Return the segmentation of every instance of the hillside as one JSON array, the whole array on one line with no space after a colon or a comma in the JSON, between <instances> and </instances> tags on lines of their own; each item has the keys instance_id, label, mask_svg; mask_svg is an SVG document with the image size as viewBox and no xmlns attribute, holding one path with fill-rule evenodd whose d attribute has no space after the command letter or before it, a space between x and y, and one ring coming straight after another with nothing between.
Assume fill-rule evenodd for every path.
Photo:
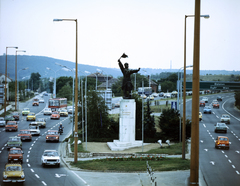
<instances>
[{"instance_id":1,"label":"hillside","mask_svg":"<svg viewBox=\"0 0 240 186\"><path fill-rule=\"evenodd\" d=\"M48 57L42 56L34 56L22 55L18 55L17 61L18 63L18 69L22 69L28 66L28 70L24 71L20 71L19 75L19 79L29 75L34 72L34 73L38 72L43 77L55 77L55 71L56 71L62 68L54 63L58 63L67 66L73 69L75 68L75 63L69 61L56 59ZM77 69L82 72L87 71L94 73L99 69L103 70L103 74L108 74L108 76L112 76L116 78L122 76L120 69L116 68L110 68L94 66L89 65L79 64ZM201 70L199 75L205 75L210 74L215 75L219 75L219 77L215 77L212 80L210 75L206 78L210 79L205 81L212 81L216 80L221 79L223 75L240 75L240 71L213 70ZM7 55L8 63L8 73L13 80L15 77L15 55ZM144 69L149 74L154 75L163 72L178 72L180 69L159 69L146 68L141 69L140 73L142 73ZM6 56L1 54L0 59L0 74L5 74L5 66ZM63 76L72 76L74 73L62 70L56 73L56 77ZM191 74L193 70L187 70L187 74ZM84 74L79 72L80 76L84 76ZM53 70L54 71L47 70L47 67Z\"/></svg>"}]
</instances>

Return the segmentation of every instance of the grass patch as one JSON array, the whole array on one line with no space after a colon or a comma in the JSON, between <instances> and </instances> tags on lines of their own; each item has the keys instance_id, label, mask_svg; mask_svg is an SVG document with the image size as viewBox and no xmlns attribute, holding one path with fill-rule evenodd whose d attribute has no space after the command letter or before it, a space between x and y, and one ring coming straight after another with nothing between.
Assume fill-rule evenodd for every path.
<instances>
[{"instance_id":1,"label":"grass patch","mask_svg":"<svg viewBox=\"0 0 240 186\"><path fill-rule=\"evenodd\" d=\"M185 160L180 159L182 158L167 158L157 157L139 158L135 158L132 157L128 158L109 158L98 160L100 159L89 161L78 161L77 163L71 162L71 165L85 170L106 171L128 172L142 171L146 171L146 161L147 161L154 171L167 171L182 170L186 170L190 169L190 160L185 159Z\"/></svg>"},{"instance_id":2,"label":"grass patch","mask_svg":"<svg viewBox=\"0 0 240 186\"><path fill-rule=\"evenodd\" d=\"M136 152L139 154L161 154L176 155L181 155L182 153L182 143L177 143L170 146L171 147L167 146L162 148L152 149L148 151L144 152ZM188 153L187 143L185 146L185 153Z\"/></svg>"},{"instance_id":3,"label":"grass patch","mask_svg":"<svg viewBox=\"0 0 240 186\"><path fill-rule=\"evenodd\" d=\"M85 151L82 144L78 144L78 152L88 153L90 151ZM70 137L71 151L74 152L74 144L72 144L74 140L74 138Z\"/></svg>"}]
</instances>

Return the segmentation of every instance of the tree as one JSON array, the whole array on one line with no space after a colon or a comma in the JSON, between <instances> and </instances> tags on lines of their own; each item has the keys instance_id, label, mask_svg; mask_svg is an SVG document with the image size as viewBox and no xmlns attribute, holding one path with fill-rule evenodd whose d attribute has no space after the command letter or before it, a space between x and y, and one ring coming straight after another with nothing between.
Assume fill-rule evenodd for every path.
<instances>
[{"instance_id":1,"label":"tree","mask_svg":"<svg viewBox=\"0 0 240 186\"><path fill-rule=\"evenodd\" d=\"M105 104L105 102L102 97L98 95L99 94L95 91L92 90L88 91L87 100L87 123L88 139L91 140L97 140L100 138L118 138L118 130L119 125L117 123L110 119L108 112L107 113L108 108ZM82 122L82 113L85 121L85 110L83 114L82 112L79 112L78 120ZM80 97L81 104L78 109L81 111L83 106L84 110L85 108L85 100L82 101ZM80 123L79 128L82 129L82 125Z\"/></svg>"},{"instance_id":2,"label":"tree","mask_svg":"<svg viewBox=\"0 0 240 186\"><path fill-rule=\"evenodd\" d=\"M146 107L143 109L145 110L144 113L144 137L149 138L154 138L154 137L156 133L154 118L154 115L151 115L152 112L150 106L149 100L148 99Z\"/></svg>"},{"instance_id":3,"label":"tree","mask_svg":"<svg viewBox=\"0 0 240 186\"><path fill-rule=\"evenodd\" d=\"M67 85L68 83L70 90L73 85L73 80L71 76L67 77L68 76L62 76L58 78L57 77L56 84L56 92L57 96L59 92L65 85Z\"/></svg>"},{"instance_id":4,"label":"tree","mask_svg":"<svg viewBox=\"0 0 240 186\"><path fill-rule=\"evenodd\" d=\"M40 79L41 75L37 72L38 73L31 73L31 76L29 81L33 83L33 91L37 91L39 89L41 81Z\"/></svg>"},{"instance_id":5,"label":"tree","mask_svg":"<svg viewBox=\"0 0 240 186\"><path fill-rule=\"evenodd\" d=\"M164 138L163 140L169 139L170 140L179 140L179 135L180 131L179 127L180 117L179 111L174 109L164 109L162 112L161 116L159 117L159 121L158 125L162 132L162 137ZM186 127L186 139L188 139L191 135L191 121L187 119L185 123ZM181 124L182 126L182 123ZM182 130L182 127L181 128ZM181 132L182 134L182 131Z\"/></svg>"},{"instance_id":6,"label":"tree","mask_svg":"<svg viewBox=\"0 0 240 186\"><path fill-rule=\"evenodd\" d=\"M72 100L72 89L69 84L65 85L59 90L59 91L57 95L57 97L67 98L67 100Z\"/></svg>"}]
</instances>

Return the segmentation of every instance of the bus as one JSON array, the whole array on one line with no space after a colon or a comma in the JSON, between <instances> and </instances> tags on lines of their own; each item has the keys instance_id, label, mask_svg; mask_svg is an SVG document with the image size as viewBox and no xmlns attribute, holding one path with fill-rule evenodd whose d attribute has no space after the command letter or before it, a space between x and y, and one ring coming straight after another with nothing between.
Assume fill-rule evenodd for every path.
<instances>
[{"instance_id":1,"label":"bus","mask_svg":"<svg viewBox=\"0 0 240 186\"><path fill-rule=\"evenodd\" d=\"M52 111L59 110L57 109L63 108L67 108L67 98L51 98L53 99L49 99L48 104L48 108L51 108Z\"/></svg>"},{"instance_id":2,"label":"bus","mask_svg":"<svg viewBox=\"0 0 240 186\"><path fill-rule=\"evenodd\" d=\"M151 95L152 93L152 87L139 87L138 89L138 93L139 95L144 94L147 96Z\"/></svg>"}]
</instances>

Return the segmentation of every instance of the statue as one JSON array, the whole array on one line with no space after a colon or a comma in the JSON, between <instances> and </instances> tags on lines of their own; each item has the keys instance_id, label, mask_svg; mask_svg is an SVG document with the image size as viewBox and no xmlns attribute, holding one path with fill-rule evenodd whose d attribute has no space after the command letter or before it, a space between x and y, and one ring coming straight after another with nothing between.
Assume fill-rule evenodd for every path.
<instances>
[{"instance_id":1,"label":"statue","mask_svg":"<svg viewBox=\"0 0 240 186\"><path fill-rule=\"evenodd\" d=\"M125 63L123 68L123 65L120 60L122 58L126 58L128 57L124 52L123 55L118 59L118 63L121 70L123 74L122 89L124 92L124 99L131 99L131 92L133 88L133 86L131 82L130 76L132 75L130 74L137 73L140 69L140 68L136 70L131 70L127 67L129 67L128 63Z\"/></svg>"}]
</instances>

